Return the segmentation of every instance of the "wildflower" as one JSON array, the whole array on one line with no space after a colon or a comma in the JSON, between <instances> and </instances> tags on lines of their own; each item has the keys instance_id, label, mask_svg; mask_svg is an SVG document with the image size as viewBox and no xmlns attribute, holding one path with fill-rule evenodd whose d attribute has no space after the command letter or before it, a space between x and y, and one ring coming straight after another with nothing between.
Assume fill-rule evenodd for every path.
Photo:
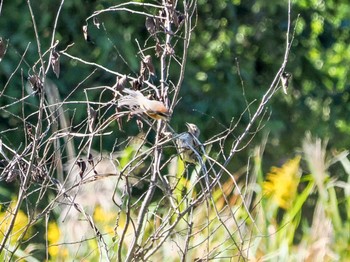
<instances>
[{"instance_id":1,"label":"wildflower","mask_svg":"<svg viewBox=\"0 0 350 262\"><path fill-rule=\"evenodd\" d=\"M57 244L60 238L60 232L59 228L55 222L50 222L48 225L48 239L49 245L50 245L48 250L51 257L55 257L57 256L59 252L59 248L58 246L54 246L53 244Z\"/></svg>"},{"instance_id":2,"label":"wildflower","mask_svg":"<svg viewBox=\"0 0 350 262\"><path fill-rule=\"evenodd\" d=\"M106 233L113 234L114 230L113 226L115 225L113 224L116 218L116 216L115 212L104 210L101 206L97 206L94 211L93 217L95 222L99 224L103 225L103 231Z\"/></svg>"},{"instance_id":3,"label":"wildflower","mask_svg":"<svg viewBox=\"0 0 350 262\"><path fill-rule=\"evenodd\" d=\"M300 156L295 157L287 162L280 168L276 167L272 167L269 174L268 172L266 181L263 184L263 191L266 196L271 197L274 202L280 207L284 209L290 208L293 201L295 197L297 191L297 187L299 183L300 176L299 172Z\"/></svg>"},{"instance_id":4,"label":"wildflower","mask_svg":"<svg viewBox=\"0 0 350 262\"><path fill-rule=\"evenodd\" d=\"M27 226L29 222L28 219L27 215L21 210L19 210L15 219L14 225L10 236L10 242L11 244L15 244L19 239L26 229ZM13 201L11 205L9 206L5 212L0 212L0 241L2 241L4 236L5 232L7 232L9 226L10 226L13 216L12 216L16 201ZM32 234L30 228L25 234L23 238L24 240L28 239L31 235Z\"/></svg>"}]
</instances>

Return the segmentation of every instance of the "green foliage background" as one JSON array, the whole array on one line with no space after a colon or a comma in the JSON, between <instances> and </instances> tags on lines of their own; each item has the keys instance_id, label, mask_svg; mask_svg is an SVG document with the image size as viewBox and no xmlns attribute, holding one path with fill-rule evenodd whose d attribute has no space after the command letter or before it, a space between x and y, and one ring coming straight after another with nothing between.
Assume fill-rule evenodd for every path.
<instances>
[{"instance_id":1,"label":"green foliage background","mask_svg":"<svg viewBox=\"0 0 350 262\"><path fill-rule=\"evenodd\" d=\"M172 123L178 129L184 128L184 121L197 123L202 129L203 139L207 139L225 128L233 118L237 120L246 107L241 81L237 73L239 69L244 85L244 92L248 102L260 98L272 80L273 75L283 58L287 20L287 2L245 1L225 1L211 2L200 0L198 4L198 17L189 52L185 81L181 91L181 100L174 113ZM300 139L308 129L315 135L329 138L331 146L340 149L349 146L349 86L348 75L350 54L349 45L349 29L350 21L347 15L350 11L347 1L299 1L293 2L292 13L293 26L300 14L287 70L293 74L292 86L288 95L278 94L270 105L271 117L264 130L270 133L269 145L267 151L271 158L290 154L292 149L300 145ZM139 69L136 38L140 41L147 37L143 17L131 16L126 13L104 13L99 17L106 30L97 30L90 22L89 27L93 43L84 41L82 31L85 20L92 12L113 5L117 1L81 1L73 0L64 3L57 29L57 38L60 42L58 49L63 49L69 44L75 43L69 50L71 54L114 70L135 76ZM9 40L9 46L6 56L0 64L2 87L6 83L15 69L27 45L31 43L25 57L28 67L22 65L10 81L4 96L0 98L0 104L4 105L13 102L12 97L20 97L22 83L26 81L31 66L38 60L33 29L27 6L23 1L16 0L4 4L0 21L0 35ZM50 76L59 87L62 97L66 97L75 86L92 71L91 67L79 65L76 61L70 61L65 57L61 57L61 77L56 80L52 72ZM36 1L32 3L44 51L49 46L53 23L59 5L59 1ZM1 111L1 130L17 127L20 123L13 115L20 114L20 107L11 107L11 112ZM102 72L88 79L81 88L99 85L114 85L115 77ZM76 110L75 120L79 122L85 115L85 110ZM20 129L10 134L2 134L11 141ZM246 114L240 124L242 128L248 119ZM79 99L73 96L71 100Z\"/></svg>"},{"instance_id":2,"label":"green foliage background","mask_svg":"<svg viewBox=\"0 0 350 262\"><path fill-rule=\"evenodd\" d=\"M283 58L287 25L287 1L238 1L211 1L199 0L196 26L193 31L184 83L181 90L179 102L174 111L171 123L175 130L183 131L185 122L195 122L201 129L201 140L204 141L225 130L231 121L235 122L242 116L235 133L239 136L249 120L249 113L242 114L250 102L260 99L268 88ZM297 0L293 2L291 18L295 34L287 69L293 76L288 96L281 92L274 97L269 105L270 118L263 130L255 137L249 148L235 158L230 169L235 171L247 164L249 149L260 143L263 136L269 133L264 158L264 167L269 167L285 158L290 158L301 145L306 131L329 141L328 145L331 150L349 149L350 118L349 70L350 58L350 6L346 0L315 1ZM143 43L148 36L144 23L144 17L123 12L102 14L98 17L106 30L99 30L89 23L91 42L85 42L81 28L86 24L85 19L95 11L117 4L122 1L89 1L69 0L64 3L58 22L56 37L60 42L56 49L61 50L74 43L68 50L70 54L136 78L139 68L138 48L135 39ZM38 59L36 42L28 7L24 0L5 1L0 18L0 36L9 40L8 50L0 65L0 91L6 89L0 99L0 107L10 104L22 96L22 86L26 86L28 76L33 73L30 69ZM81 85L82 81L92 73L93 68L61 56L61 72L59 80L51 71L48 76L58 87L62 98L69 96L68 101L81 100L84 88L115 84L115 77L99 69ZM0 110L0 137L16 149L24 142L23 123L17 116L22 116L22 104ZM55 18L60 1L31 1L41 41L42 51L49 48ZM74 117L74 126L86 118L86 106L74 104L70 106L70 115ZM111 150L116 136L104 137L103 150ZM32 103L25 106L26 112L36 111L37 101L32 97ZM0 187L2 195L10 196L7 184ZM126 126L126 135L137 131L136 126ZM98 102L100 93L95 92L90 99ZM25 62L16 70L27 47L24 57ZM177 76L179 68L174 65L172 73ZM117 130L117 123L109 129ZM69 93L78 86L77 92ZM252 112L257 103L251 105ZM153 61L158 69L158 61ZM33 92L26 87L27 93Z\"/></svg>"}]
</instances>

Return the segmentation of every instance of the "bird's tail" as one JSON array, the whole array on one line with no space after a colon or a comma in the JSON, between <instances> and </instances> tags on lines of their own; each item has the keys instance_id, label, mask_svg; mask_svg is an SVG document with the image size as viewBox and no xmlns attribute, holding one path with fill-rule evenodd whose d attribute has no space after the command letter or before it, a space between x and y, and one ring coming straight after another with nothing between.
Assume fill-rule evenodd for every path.
<instances>
[{"instance_id":1,"label":"bird's tail","mask_svg":"<svg viewBox=\"0 0 350 262\"><path fill-rule=\"evenodd\" d=\"M130 89L124 89L123 92L127 94L121 97L118 102L118 107L126 106L131 107L140 106L140 102L141 104L143 100L146 99L143 94L139 91L135 91Z\"/></svg>"}]
</instances>

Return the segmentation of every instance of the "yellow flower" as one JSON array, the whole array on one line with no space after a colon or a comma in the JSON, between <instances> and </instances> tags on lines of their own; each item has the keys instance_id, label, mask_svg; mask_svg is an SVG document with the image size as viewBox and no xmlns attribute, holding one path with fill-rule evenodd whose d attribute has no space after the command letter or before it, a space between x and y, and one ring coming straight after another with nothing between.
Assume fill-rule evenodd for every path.
<instances>
[{"instance_id":1,"label":"yellow flower","mask_svg":"<svg viewBox=\"0 0 350 262\"><path fill-rule=\"evenodd\" d=\"M57 244L60 238L60 232L58 227L56 223L54 222L50 222L48 226L48 239L49 245L52 245ZM57 246L49 246L49 252L50 256L54 257L58 255L59 251L59 247Z\"/></svg>"},{"instance_id":2,"label":"yellow flower","mask_svg":"<svg viewBox=\"0 0 350 262\"><path fill-rule=\"evenodd\" d=\"M268 172L266 181L263 184L263 190L264 194L269 197L280 207L286 209L290 208L293 201L295 197L297 191L297 187L299 183L300 176L299 172L300 156L295 157L287 162L280 168L276 167L272 167L269 174Z\"/></svg>"},{"instance_id":3,"label":"yellow flower","mask_svg":"<svg viewBox=\"0 0 350 262\"><path fill-rule=\"evenodd\" d=\"M29 222L28 219L27 215L21 210L19 210L16 217L14 225L12 231L10 235L10 242L11 244L15 244L19 239L17 239L21 236ZM16 200L14 200L10 206L9 206L5 212L1 212L0 215L0 241L2 241L5 233L6 233L11 223L11 221L13 217L13 212L16 204ZM31 230L29 229L26 233L23 239L28 239L31 234Z\"/></svg>"},{"instance_id":4,"label":"yellow flower","mask_svg":"<svg viewBox=\"0 0 350 262\"><path fill-rule=\"evenodd\" d=\"M114 223L117 216L117 214L116 213L112 211L108 211L104 210L101 206L97 206L94 211L93 217L95 222L104 226L102 230L106 233L113 234L114 232Z\"/></svg>"}]
</instances>

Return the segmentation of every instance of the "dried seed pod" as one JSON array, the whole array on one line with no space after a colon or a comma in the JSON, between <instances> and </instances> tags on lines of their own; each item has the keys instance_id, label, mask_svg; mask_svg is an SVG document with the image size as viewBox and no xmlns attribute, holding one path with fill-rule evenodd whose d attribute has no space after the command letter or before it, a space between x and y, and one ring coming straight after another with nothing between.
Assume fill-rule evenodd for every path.
<instances>
[{"instance_id":1,"label":"dried seed pod","mask_svg":"<svg viewBox=\"0 0 350 262\"><path fill-rule=\"evenodd\" d=\"M88 158L88 162L91 166L95 166L94 165L93 157L91 153L89 153Z\"/></svg>"},{"instance_id":2,"label":"dried seed pod","mask_svg":"<svg viewBox=\"0 0 350 262\"><path fill-rule=\"evenodd\" d=\"M95 16L93 18L93 23L99 30L100 28L100 23L99 19Z\"/></svg>"},{"instance_id":3,"label":"dried seed pod","mask_svg":"<svg viewBox=\"0 0 350 262\"><path fill-rule=\"evenodd\" d=\"M26 133L27 133L28 137L32 142L35 138L33 131L33 129L32 125L31 125L28 123L25 124L26 129Z\"/></svg>"},{"instance_id":4,"label":"dried seed pod","mask_svg":"<svg viewBox=\"0 0 350 262\"><path fill-rule=\"evenodd\" d=\"M175 53L175 52L172 46L168 43L166 45L166 54L169 55L174 55Z\"/></svg>"},{"instance_id":5,"label":"dried seed pod","mask_svg":"<svg viewBox=\"0 0 350 262\"><path fill-rule=\"evenodd\" d=\"M92 134L93 130L94 132L95 122L97 114L96 110L93 107L89 106L88 107L88 124L89 130Z\"/></svg>"},{"instance_id":6,"label":"dried seed pod","mask_svg":"<svg viewBox=\"0 0 350 262\"><path fill-rule=\"evenodd\" d=\"M143 123L140 119L136 119L136 123L140 132L141 131L143 130Z\"/></svg>"},{"instance_id":7,"label":"dried seed pod","mask_svg":"<svg viewBox=\"0 0 350 262\"><path fill-rule=\"evenodd\" d=\"M140 74L139 74L142 80L143 80L147 77L145 76L146 74L146 66L144 62L142 61L141 60L140 70Z\"/></svg>"},{"instance_id":8,"label":"dried seed pod","mask_svg":"<svg viewBox=\"0 0 350 262\"><path fill-rule=\"evenodd\" d=\"M41 165L43 164L36 166L34 170L33 170L31 174L32 176L33 181L38 182L43 182L47 177L47 173L48 173L46 168L45 165Z\"/></svg>"},{"instance_id":9,"label":"dried seed pod","mask_svg":"<svg viewBox=\"0 0 350 262\"><path fill-rule=\"evenodd\" d=\"M121 91L125 88L127 81L127 76L125 75L120 78L117 78L117 80L115 88L117 91Z\"/></svg>"},{"instance_id":10,"label":"dried seed pod","mask_svg":"<svg viewBox=\"0 0 350 262\"><path fill-rule=\"evenodd\" d=\"M281 80L283 91L286 95L287 94L287 90L289 86L289 82L292 75L291 74L287 72L283 72L281 75Z\"/></svg>"},{"instance_id":11,"label":"dried seed pod","mask_svg":"<svg viewBox=\"0 0 350 262\"><path fill-rule=\"evenodd\" d=\"M85 25L82 27L84 38L87 42L92 42L91 38L88 31L88 27L89 26Z\"/></svg>"},{"instance_id":12,"label":"dried seed pod","mask_svg":"<svg viewBox=\"0 0 350 262\"><path fill-rule=\"evenodd\" d=\"M60 62L59 60L60 56L58 52L54 49L52 52L51 61L52 68L54 73L55 73L56 77L59 78L60 70Z\"/></svg>"},{"instance_id":13,"label":"dried seed pod","mask_svg":"<svg viewBox=\"0 0 350 262\"><path fill-rule=\"evenodd\" d=\"M172 18L172 20L175 26L178 27L179 25L179 19L178 15L174 12Z\"/></svg>"},{"instance_id":14,"label":"dried seed pod","mask_svg":"<svg viewBox=\"0 0 350 262\"><path fill-rule=\"evenodd\" d=\"M87 160L90 166L91 165L92 166L94 174L97 176L98 176L98 174L95 168L95 167L92 154L90 153L89 152L88 159L89 160Z\"/></svg>"},{"instance_id":15,"label":"dried seed pod","mask_svg":"<svg viewBox=\"0 0 350 262\"><path fill-rule=\"evenodd\" d=\"M156 24L154 18L150 17L146 17L146 21L145 24L147 31L151 34L149 35L154 36L156 32Z\"/></svg>"},{"instance_id":16,"label":"dried seed pod","mask_svg":"<svg viewBox=\"0 0 350 262\"><path fill-rule=\"evenodd\" d=\"M160 57L163 51L163 50L160 43L158 42L160 41L157 41L155 47L155 51L156 57Z\"/></svg>"},{"instance_id":17,"label":"dried seed pod","mask_svg":"<svg viewBox=\"0 0 350 262\"><path fill-rule=\"evenodd\" d=\"M79 175L82 179L84 174L84 173L86 169L86 165L85 161L81 158L78 160L77 160L76 164L77 164L80 170Z\"/></svg>"},{"instance_id":18,"label":"dried seed pod","mask_svg":"<svg viewBox=\"0 0 350 262\"><path fill-rule=\"evenodd\" d=\"M33 75L28 77L28 80L33 90L33 91L41 93L39 92L41 92L43 88L43 84L40 78L37 74L35 74Z\"/></svg>"},{"instance_id":19,"label":"dried seed pod","mask_svg":"<svg viewBox=\"0 0 350 262\"><path fill-rule=\"evenodd\" d=\"M131 85L133 90L140 90L142 87L142 82L143 84L142 77L143 76L139 76L138 78L132 81L131 80Z\"/></svg>"},{"instance_id":20,"label":"dried seed pod","mask_svg":"<svg viewBox=\"0 0 350 262\"><path fill-rule=\"evenodd\" d=\"M155 74L155 70L154 66L152 62L152 57L149 55L148 55L144 57L143 62L147 69L149 73L149 74L154 76Z\"/></svg>"},{"instance_id":21,"label":"dried seed pod","mask_svg":"<svg viewBox=\"0 0 350 262\"><path fill-rule=\"evenodd\" d=\"M177 11L175 15L177 18L176 17L177 23L176 25L178 28L184 23L185 17L182 13Z\"/></svg>"},{"instance_id":22,"label":"dried seed pod","mask_svg":"<svg viewBox=\"0 0 350 262\"><path fill-rule=\"evenodd\" d=\"M5 181L8 183L13 182L16 178L20 176L21 172L20 174L20 170L16 169L13 167L8 171Z\"/></svg>"},{"instance_id":23,"label":"dried seed pod","mask_svg":"<svg viewBox=\"0 0 350 262\"><path fill-rule=\"evenodd\" d=\"M122 119L119 115L119 110L117 106L115 108L116 115L116 119L118 126L119 130L122 130Z\"/></svg>"}]
</instances>

